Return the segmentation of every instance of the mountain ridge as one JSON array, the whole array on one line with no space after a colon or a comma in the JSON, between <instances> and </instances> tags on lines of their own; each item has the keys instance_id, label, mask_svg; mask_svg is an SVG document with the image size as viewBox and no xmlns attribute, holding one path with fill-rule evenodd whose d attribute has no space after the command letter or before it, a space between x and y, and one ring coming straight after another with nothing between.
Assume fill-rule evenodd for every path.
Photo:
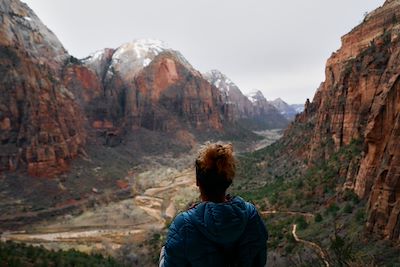
<instances>
[{"instance_id":1,"label":"mountain ridge","mask_svg":"<svg viewBox=\"0 0 400 267\"><path fill-rule=\"evenodd\" d=\"M0 6L3 22L0 27L0 33L5 37L0 40L2 61L2 66L12 66L8 69L2 68L3 79L1 85L7 93L2 95L0 108L1 144L2 151L0 171L5 172L21 171L23 175L54 177L69 171L70 166L79 155L90 159L93 155L85 151L92 151L91 146L108 148L122 146L131 147L138 151L156 150L162 140L177 151L187 150L203 139L223 137L228 132L238 136L256 137L249 129L238 125L240 117L231 117L222 96L217 88L206 81L201 73L193 68L180 52L170 48L161 41L149 39L136 40L123 44L117 48L107 48L96 52L81 60L69 55L57 37L47 28L27 5L18 1L4 0ZM258 117L251 123L251 127L270 127L268 120L260 117L266 115L260 111L255 114L246 115ZM154 138L147 145L134 136L139 130L150 131Z\"/></svg>"}]
</instances>

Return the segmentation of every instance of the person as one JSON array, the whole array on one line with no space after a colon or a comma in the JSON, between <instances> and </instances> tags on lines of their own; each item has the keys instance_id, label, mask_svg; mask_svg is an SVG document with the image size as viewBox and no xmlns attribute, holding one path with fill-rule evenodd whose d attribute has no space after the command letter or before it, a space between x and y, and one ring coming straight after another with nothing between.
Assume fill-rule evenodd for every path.
<instances>
[{"instance_id":1,"label":"person","mask_svg":"<svg viewBox=\"0 0 400 267\"><path fill-rule=\"evenodd\" d=\"M209 143L200 148L195 164L196 174L196 183L199 188L201 201L188 210L181 213L175 218L170 226L165 245L160 254L159 267L174 267L187 266L198 267L231 266L252 267L265 266L267 258L267 244L268 234L265 226L254 205L237 196L233 197L226 195L226 190L232 183L235 173L235 161L231 144Z\"/></svg>"}]
</instances>

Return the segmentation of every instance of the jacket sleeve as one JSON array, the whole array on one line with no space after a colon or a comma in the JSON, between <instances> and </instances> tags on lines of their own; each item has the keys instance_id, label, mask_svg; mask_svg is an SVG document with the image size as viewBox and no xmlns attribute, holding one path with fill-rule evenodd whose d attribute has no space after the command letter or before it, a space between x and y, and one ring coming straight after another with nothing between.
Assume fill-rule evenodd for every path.
<instances>
[{"instance_id":1,"label":"jacket sleeve","mask_svg":"<svg viewBox=\"0 0 400 267\"><path fill-rule=\"evenodd\" d=\"M159 267L183 267L188 266L188 262L186 258L185 247L185 233L184 216L180 213L174 220L169 229L166 243L161 252L160 256L160 260Z\"/></svg>"},{"instance_id":2,"label":"jacket sleeve","mask_svg":"<svg viewBox=\"0 0 400 267\"><path fill-rule=\"evenodd\" d=\"M267 248L266 244L268 239L268 231L263 221L259 215L259 214L256 215L257 219L258 223L257 223L259 231L259 235L261 236L261 244L259 252L256 256L254 261L254 265L252 266L258 266L262 267L266 266L267 260Z\"/></svg>"},{"instance_id":3,"label":"jacket sleeve","mask_svg":"<svg viewBox=\"0 0 400 267\"><path fill-rule=\"evenodd\" d=\"M265 225L263 221L257 212L256 208L252 204L248 204L248 209L250 217L244 232L242 235L239 245L239 250L238 252L241 263L242 266L262 267L266 265L267 257L267 247L268 233Z\"/></svg>"}]
</instances>

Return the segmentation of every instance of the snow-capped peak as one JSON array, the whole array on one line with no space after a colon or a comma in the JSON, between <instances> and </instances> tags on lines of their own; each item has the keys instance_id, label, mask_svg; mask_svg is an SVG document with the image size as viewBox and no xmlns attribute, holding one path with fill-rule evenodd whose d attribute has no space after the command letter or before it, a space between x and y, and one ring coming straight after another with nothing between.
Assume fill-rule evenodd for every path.
<instances>
[{"instance_id":1,"label":"snow-capped peak","mask_svg":"<svg viewBox=\"0 0 400 267\"><path fill-rule=\"evenodd\" d=\"M129 61L131 63L139 67L144 67L148 66L153 59L159 54L164 51L169 49L165 42L159 40L149 39L139 39L132 42L126 43L120 46L116 51L113 56L113 61L117 63L121 63L123 64Z\"/></svg>"},{"instance_id":2,"label":"snow-capped peak","mask_svg":"<svg viewBox=\"0 0 400 267\"><path fill-rule=\"evenodd\" d=\"M217 88L218 88L220 92L225 94L228 95L232 87L237 87L228 77L218 70L214 69L202 75L206 79Z\"/></svg>"},{"instance_id":3,"label":"snow-capped peak","mask_svg":"<svg viewBox=\"0 0 400 267\"><path fill-rule=\"evenodd\" d=\"M258 101L266 100L264 96L260 90L255 90L251 92L246 95L249 100L253 103L257 102Z\"/></svg>"},{"instance_id":4,"label":"snow-capped peak","mask_svg":"<svg viewBox=\"0 0 400 267\"><path fill-rule=\"evenodd\" d=\"M99 60L103 57L104 54L106 49L103 49L96 51L92 53L88 56L82 59L82 61L86 63L95 62Z\"/></svg>"}]
</instances>

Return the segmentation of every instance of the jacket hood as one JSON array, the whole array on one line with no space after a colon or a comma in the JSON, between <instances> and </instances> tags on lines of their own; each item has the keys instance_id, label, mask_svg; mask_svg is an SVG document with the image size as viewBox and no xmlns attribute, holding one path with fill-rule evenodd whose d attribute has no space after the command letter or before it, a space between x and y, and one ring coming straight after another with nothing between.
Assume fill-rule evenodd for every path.
<instances>
[{"instance_id":1,"label":"jacket hood","mask_svg":"<svg viewBox=\"0 0 400 267\"><path fill-rule=\"evenodd\" d=\"M241 197L233 197L230 201L222 203L207 202L203 202L188 211L193 224L207 239L220 244L228 244L237 240L243 232L251 215L255 210L254 206L245 202Z\"/></svg>"}]
</instances>

